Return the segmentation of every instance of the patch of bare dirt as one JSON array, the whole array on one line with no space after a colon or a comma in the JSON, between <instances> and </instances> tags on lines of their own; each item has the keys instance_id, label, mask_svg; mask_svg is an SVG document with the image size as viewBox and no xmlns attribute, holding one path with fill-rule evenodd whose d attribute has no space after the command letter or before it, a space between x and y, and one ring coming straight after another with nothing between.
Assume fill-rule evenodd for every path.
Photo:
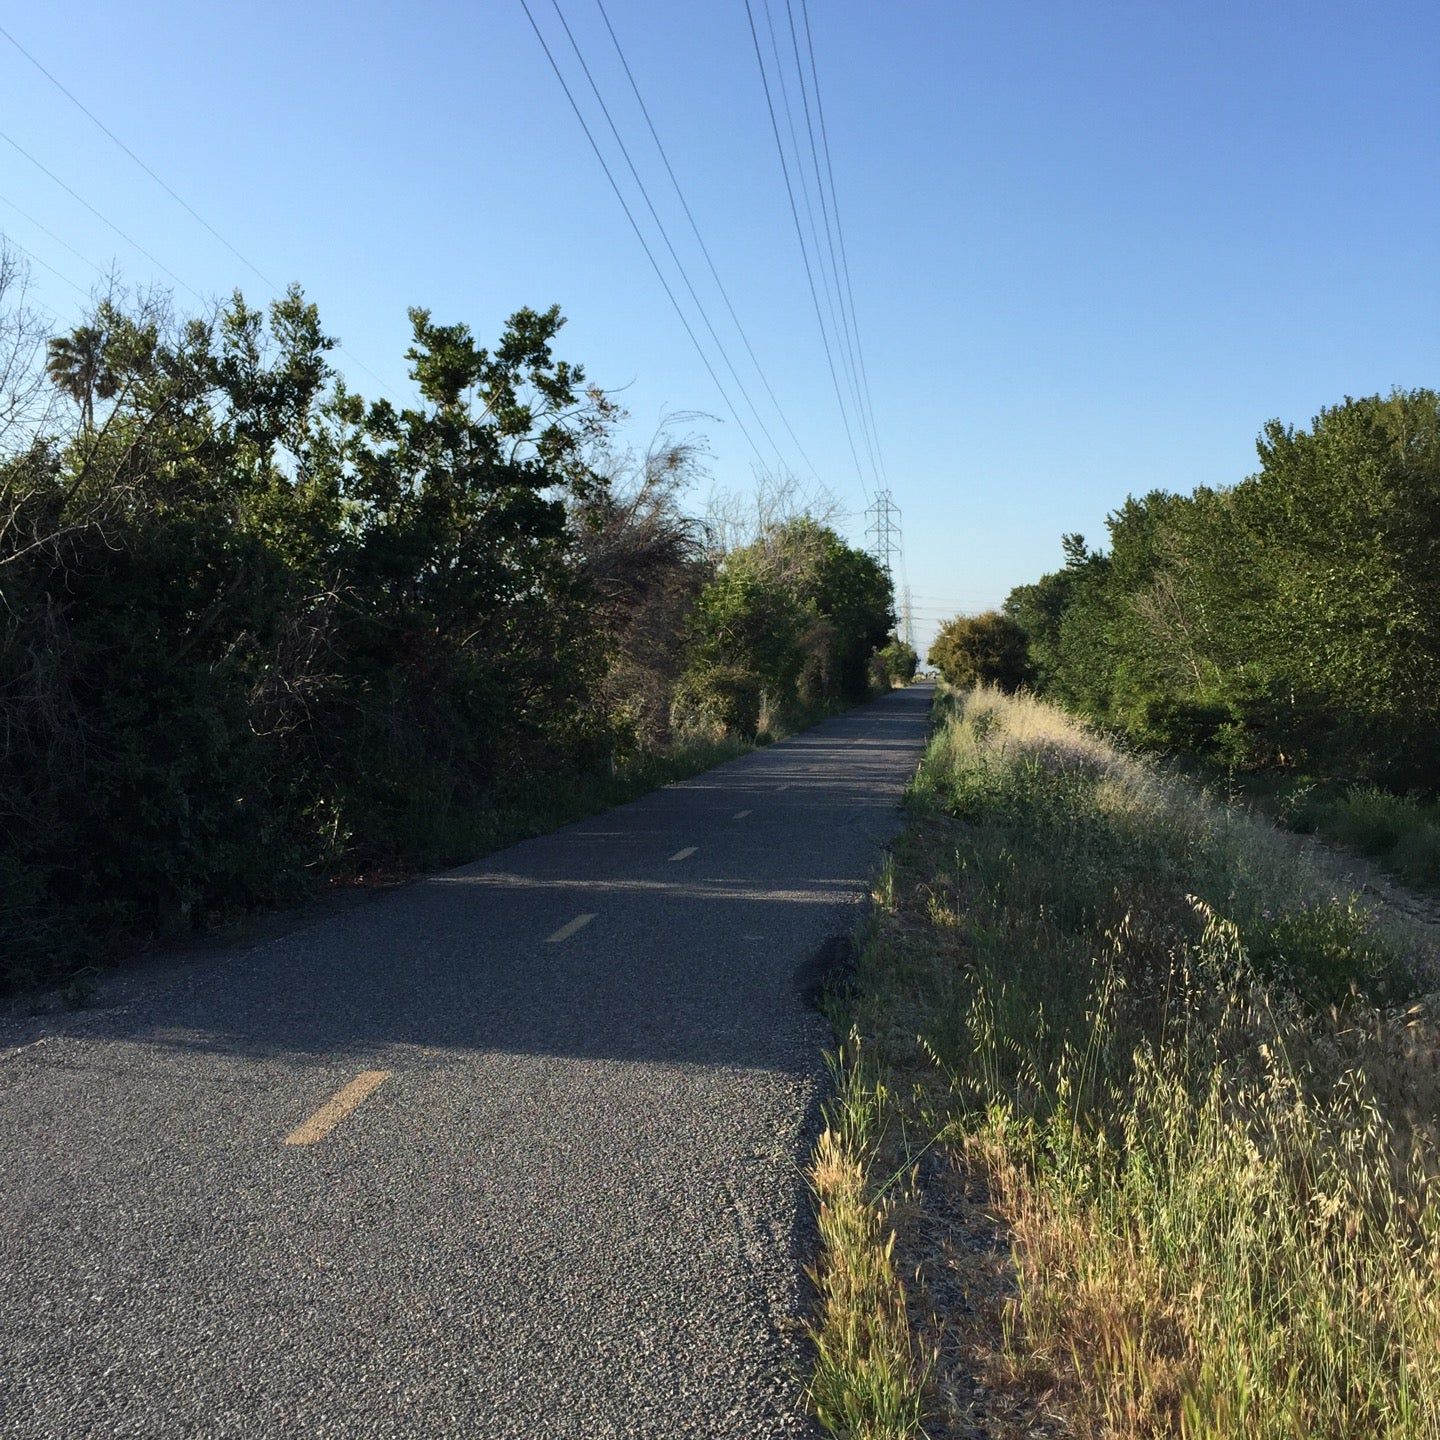
<instances>
[{"instance_id":1,"label":"patch of bare dirt","mask_svg":"<svg viewBox=\"0 0 1440 1440\"><path fill-rule=\"evenodd\" d=\"M986 1189L956 1152L931 1150L916 1168L910 1201L897 1214L896 1262L909 1287L912 1328L923 1350L935 1357L930 1377L930 1412L925 1433L933 1440L1058 1440L1073 1433L1051 1400L1058 1378L1041 1359L1019 1374L1005 1354L1004 1329L1019 1297L1007 1229L992 1211Z\"/></svg>"}]
</instances>

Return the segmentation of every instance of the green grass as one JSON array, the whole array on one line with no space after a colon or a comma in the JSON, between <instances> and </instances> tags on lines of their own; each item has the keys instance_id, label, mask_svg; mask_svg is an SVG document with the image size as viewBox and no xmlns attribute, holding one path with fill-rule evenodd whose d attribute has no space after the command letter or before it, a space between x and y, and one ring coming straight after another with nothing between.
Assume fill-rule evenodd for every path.
<instances>
[{"instance_id":1,"label":"green grass","mask_svg":"<svg viewBox=\"0 0 1440 1440\"><path fill-rule=\"evenodd\" d=\"M1263 772L1222 776L1207 766L1198 772L1221 791L1247 798L1262 812L1299 833L1312 834L1369 857L1406 884L1433 891L1440 888L1440 802L1422 797L1396 794L1374 785Z\"/></svg>"},{"instance_id":2,"label":"green grass","mask_svg":"<svg viewBox=\"0 0 1440 1440\"><path fill-rule=\"evenodd\" d=\"M1440 806L1414 798L1398 796L1372 786L1351 786L1338 796L1306 796L1293 809L1294 820L1303 826L1376 859L1406 882L1431 887L1440 885Z\"/></svg>"},{"instance_id":3,"label":"green grass","mask_svg":"<svg viewBox=\"0 0 1440 1440\"><path fill-rule=\"evenodd\" d=\"M1079 1433L1208 1437L1440 1436L1440 1212L1434 1191L1440 1092L1433 972L1425 938L1370 911L1263 821L1127 755L1037 701L980 693L958 698L933 737L912 790L914 818L882 883L847 1017L863 1038L871 1085L892 1098L889 1126L871 1146L914 1150L914 1137L939 1142L952 1164L982 1185L1011 1247L1013 1293L993 1310L988 1354L946 1355L927 1401L948 1422L946 1366L983 1368L996 1385L1026 1389ZM910 1297L913 1349L933 1343L922 1297ZM896 1273L911 1272L903 1224Z\"/></svg>"}]
</instances>

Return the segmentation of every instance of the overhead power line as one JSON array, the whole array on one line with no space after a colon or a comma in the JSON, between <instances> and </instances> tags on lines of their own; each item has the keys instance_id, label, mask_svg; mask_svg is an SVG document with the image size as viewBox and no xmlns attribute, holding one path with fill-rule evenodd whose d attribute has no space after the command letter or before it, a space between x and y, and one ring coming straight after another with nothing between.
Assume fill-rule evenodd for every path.
<instances>
[{"instance_id":1,"label":"overhead power line","mask_svg":"<svg viewBox=\"0 0 1440 1440\"><path fill-rule=\"evenodd\" d=\"M695 350L736 424L745 436L761 465L766 463L748 429L745 425L709 360L632 211L531 10L528 0L520 0L520 4L563 91L626 217Z\"/></svg>"},{"instance_id":2,"label":"overhead power line","mask_svg":"<svg viewBox=\"0 0 1440 1440\"><path fill-rule=\"evenodd\" d=\"M882 485L875 444L866 415L865 401L861 389L850 320L845 307L824 180L821 170L812 115L791 0L784 1L810 158L826 245L822 249L809 197L809 183L805 176L804 159L790 106L779 45L775 36L770 0L763 0L777 67L777 76L793 144L815 251L816 262L824 282L837 344L843 347L841 352L851 393L856 403L861 433L877 487ZM826 251L829 256L829 267L825 263Z\"/></svg>"},{"instance_id":3,"label":"overhead power line","mask_svg":"<svg viewBox=\"0 0 1440 1440\"><path fill-rule=\"evenodd\" d=\"M0 231L0 239L19 250L32 261L48 271L76 291L84 298L88 293L72 279L51 265L5 231ZM52 323L55 317L49 316Z\"/></svg>"},{"instance_id":4,"label":"overhead power line","mask_svg":"<svg viewBox=\"0 0 1440 1440\"><path fill-rule=\"evenodd\" d=\"M558 0L552 0L552 5L624 160L666 248L699 315L740 394L781 465L785 465L785 459L747 390L701 300L658 212L571 28Z\"/></svg>"},{"instance_id":5,"label":"overhead power line","mask_svg":"<svg viewBox=\"0 0 1440 1440\"><path fill-rule=\"evenodd\" d=\"M774 408L801 457L823 487L825 482L804 448L789 420L754 349L721 277L675 172L602 0L595 0L638 104L673 187L713 279L734 325Z\"/></svg>"},{"instance_id":6,"label":"overhead power line","mask_svg":"<svg viewBox=\"0 0 1440 1440\"><path fill-rule=\"evenodd\" d=\"M944 601L931 601L912 592L912 598L918 610L927 610L937 613L953 613L977 604L993 603L993 592L988 595L984 592L978 592L962 598L954 598Z\"/></svg>"},{"instance_id":7,"label":"overhead power line","mask_svg":"<svg viewBox=\"0 0 1440 1440\"><path fill-rule=\"evenodd\" d=\"M271 279L197 211L4 27L0 25L0 34L124 153L208 232L243 263L276 295L285 288ZM39 161L7 136L0 135L41 170L179 285L205 304L205 297L146 250ZM384 388L386 382L377 372L337 343L334 349ZM74 248L33 219L32 223L77 255Z\"/></svg>"},{"instance_id":8,"label":"overhead power line","mask_svg":"<svg viewBox=\"0 0 1440 1440\"><path fill-rule=\"evenodd\" d=\"M763 58L751 0L745 0L746 11L774 138L780 161L791 214L800 248L808 285L836 398L859 483L868 503L871 496L859 458L847 406L842 393L833 353L825 326L814 276L801 225L788 163L786 159L768 74Z\"/></svg>"},{"instance_id":9,"label":"overhead power line","mask_svg":"<svg viewBox=\"0 0 1440 1440\"><path fill-rule=\"evenodd\" d=\"M26 149L7 134L0 132L0 137L109 228L164 273L203 304L205 297L100 211Z\"/></svg>"},{"instance_id":10,"label":"overhead power line","mask_svg":"<svg viewBox=\"0 0 1440 1440\"><path fill-rule=\"evenodd\" d=\"M89 267L93 269L104 278L108 274L104 268L78 250L67 241L6 196L0 196L0 200L29 223Z\"/></svg>"},{"instance_id":11,"label":"overhead power line","mask_svg":"<svg viewBox=\"0 0 1440 1440\"><path fill-rule=\"evenodd\" d=\"M940 598L929 596L919 592L912 592L912 597L919 608L933 609L937 611L952 610L976 603L982 603L985 597L978 592L963 598Z\"/></svg>"},{"instance_id":12,"label":"overhead power line","mask_svg":"<svg viewBox=\"0 0 1440 1440\"><path fill-rule=\"evenodd\" d=\"M799 0L816 104L816 110L830 191L830 209L833 214L842 270L865 400L882 475L887 486L889 481L875 420L873 401L855 307L845 235L839 209L830 147L821 94L808 9L808 0Z\"/></svg>"},{"instance_id":13,"label":"overhead power line","mask_svg":"<svg viewBox=\"0 0 1440 1440\"><path fill-rule=\"evenodd\" d=\"M270 279L223 235L201 215L74 94L5 28L0 25L0 34L104 133L120 149L218 241L244 264L274 292L283 288Z\"/></svg>"},{"instance_id":14,"label":"overhead power line","mask_svg":"<svg viewBox=\"0 0 1440 1440\"><path fill-rule=\"evenodd\" d=\"M780 97L780 110L783 114L795 165L795 174L811 243L814 263L819 273L832 329L831 334L838 347L840 336L840 329L830 278L824 267L820 242L792 104L786 77L786 67L776 32L770 0L760 0L774 68L775 85ZM844 377L853 395L853 381L847 369ZM845 356L841 349L842 369Z\"/></svg>"}]
</instances>

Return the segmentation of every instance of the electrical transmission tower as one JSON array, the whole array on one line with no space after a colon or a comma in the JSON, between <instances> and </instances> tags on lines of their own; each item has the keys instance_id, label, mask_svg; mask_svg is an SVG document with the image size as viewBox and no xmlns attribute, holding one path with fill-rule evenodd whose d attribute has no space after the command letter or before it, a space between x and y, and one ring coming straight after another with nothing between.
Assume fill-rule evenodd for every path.
<instances>
[{"instance_id":1,"label":"electrical transmission tower","mask_svg":"<svg viewBox=\"0 0 1440 1440\"><path fill-rule=\"evenodd\" d=\"M900 511L889 488L878 490L866 514L868 523L866 533L870 543L870 552L894 585L901 555Z\"/></svg>"},{"instance_id":2,"label":"electrical transmission tower","mask_svg":"<svg viewBox=\"0 0 1440 1440\"><path fill-rule=\"evenodd\" d=\"M902 612L903 638L906 644L915 649L912 600L910 587L907 583L903 589L903 607Z\"/></svg>"}]
</instances>

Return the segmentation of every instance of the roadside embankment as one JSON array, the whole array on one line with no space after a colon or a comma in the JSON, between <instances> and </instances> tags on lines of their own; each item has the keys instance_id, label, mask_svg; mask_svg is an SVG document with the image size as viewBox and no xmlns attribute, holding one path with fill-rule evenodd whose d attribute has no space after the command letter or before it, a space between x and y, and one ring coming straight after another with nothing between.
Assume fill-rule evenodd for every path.
<instances>
[{"instance_id":1,"label":"roadside embankment","mask_svg":"<svg viewBox=\"0 0 1440 1440\"><path fill-rule=\"evenodd\" d=\"M1440 1433L1440 1215L1434 1184L1440 1092L1440 1017L1431 934L1348 893L1342 877L1264 822L1113 748L1050 706L977 691L948 701L911 791L912 822L881 879L852 990L836 1002L837 1030L848 1038L840 1091L812 1176L823 1205L865 1207L865 1223L825 1226L816 1403L836 1433L862 1436L960 1435L1427 1436ZM834 1274L873 1272L884 1259L885 1283L857 1288L850 1332L836 1311ZM901 1305L908 1328L862 1323ZM905 1403L872 1380L898 1372ZM849 1355L850 1390L836 1382L834 1357ZM861 1405L872 1390L889 1396L883 1409Z\"/></svg>"}]
</instances>

